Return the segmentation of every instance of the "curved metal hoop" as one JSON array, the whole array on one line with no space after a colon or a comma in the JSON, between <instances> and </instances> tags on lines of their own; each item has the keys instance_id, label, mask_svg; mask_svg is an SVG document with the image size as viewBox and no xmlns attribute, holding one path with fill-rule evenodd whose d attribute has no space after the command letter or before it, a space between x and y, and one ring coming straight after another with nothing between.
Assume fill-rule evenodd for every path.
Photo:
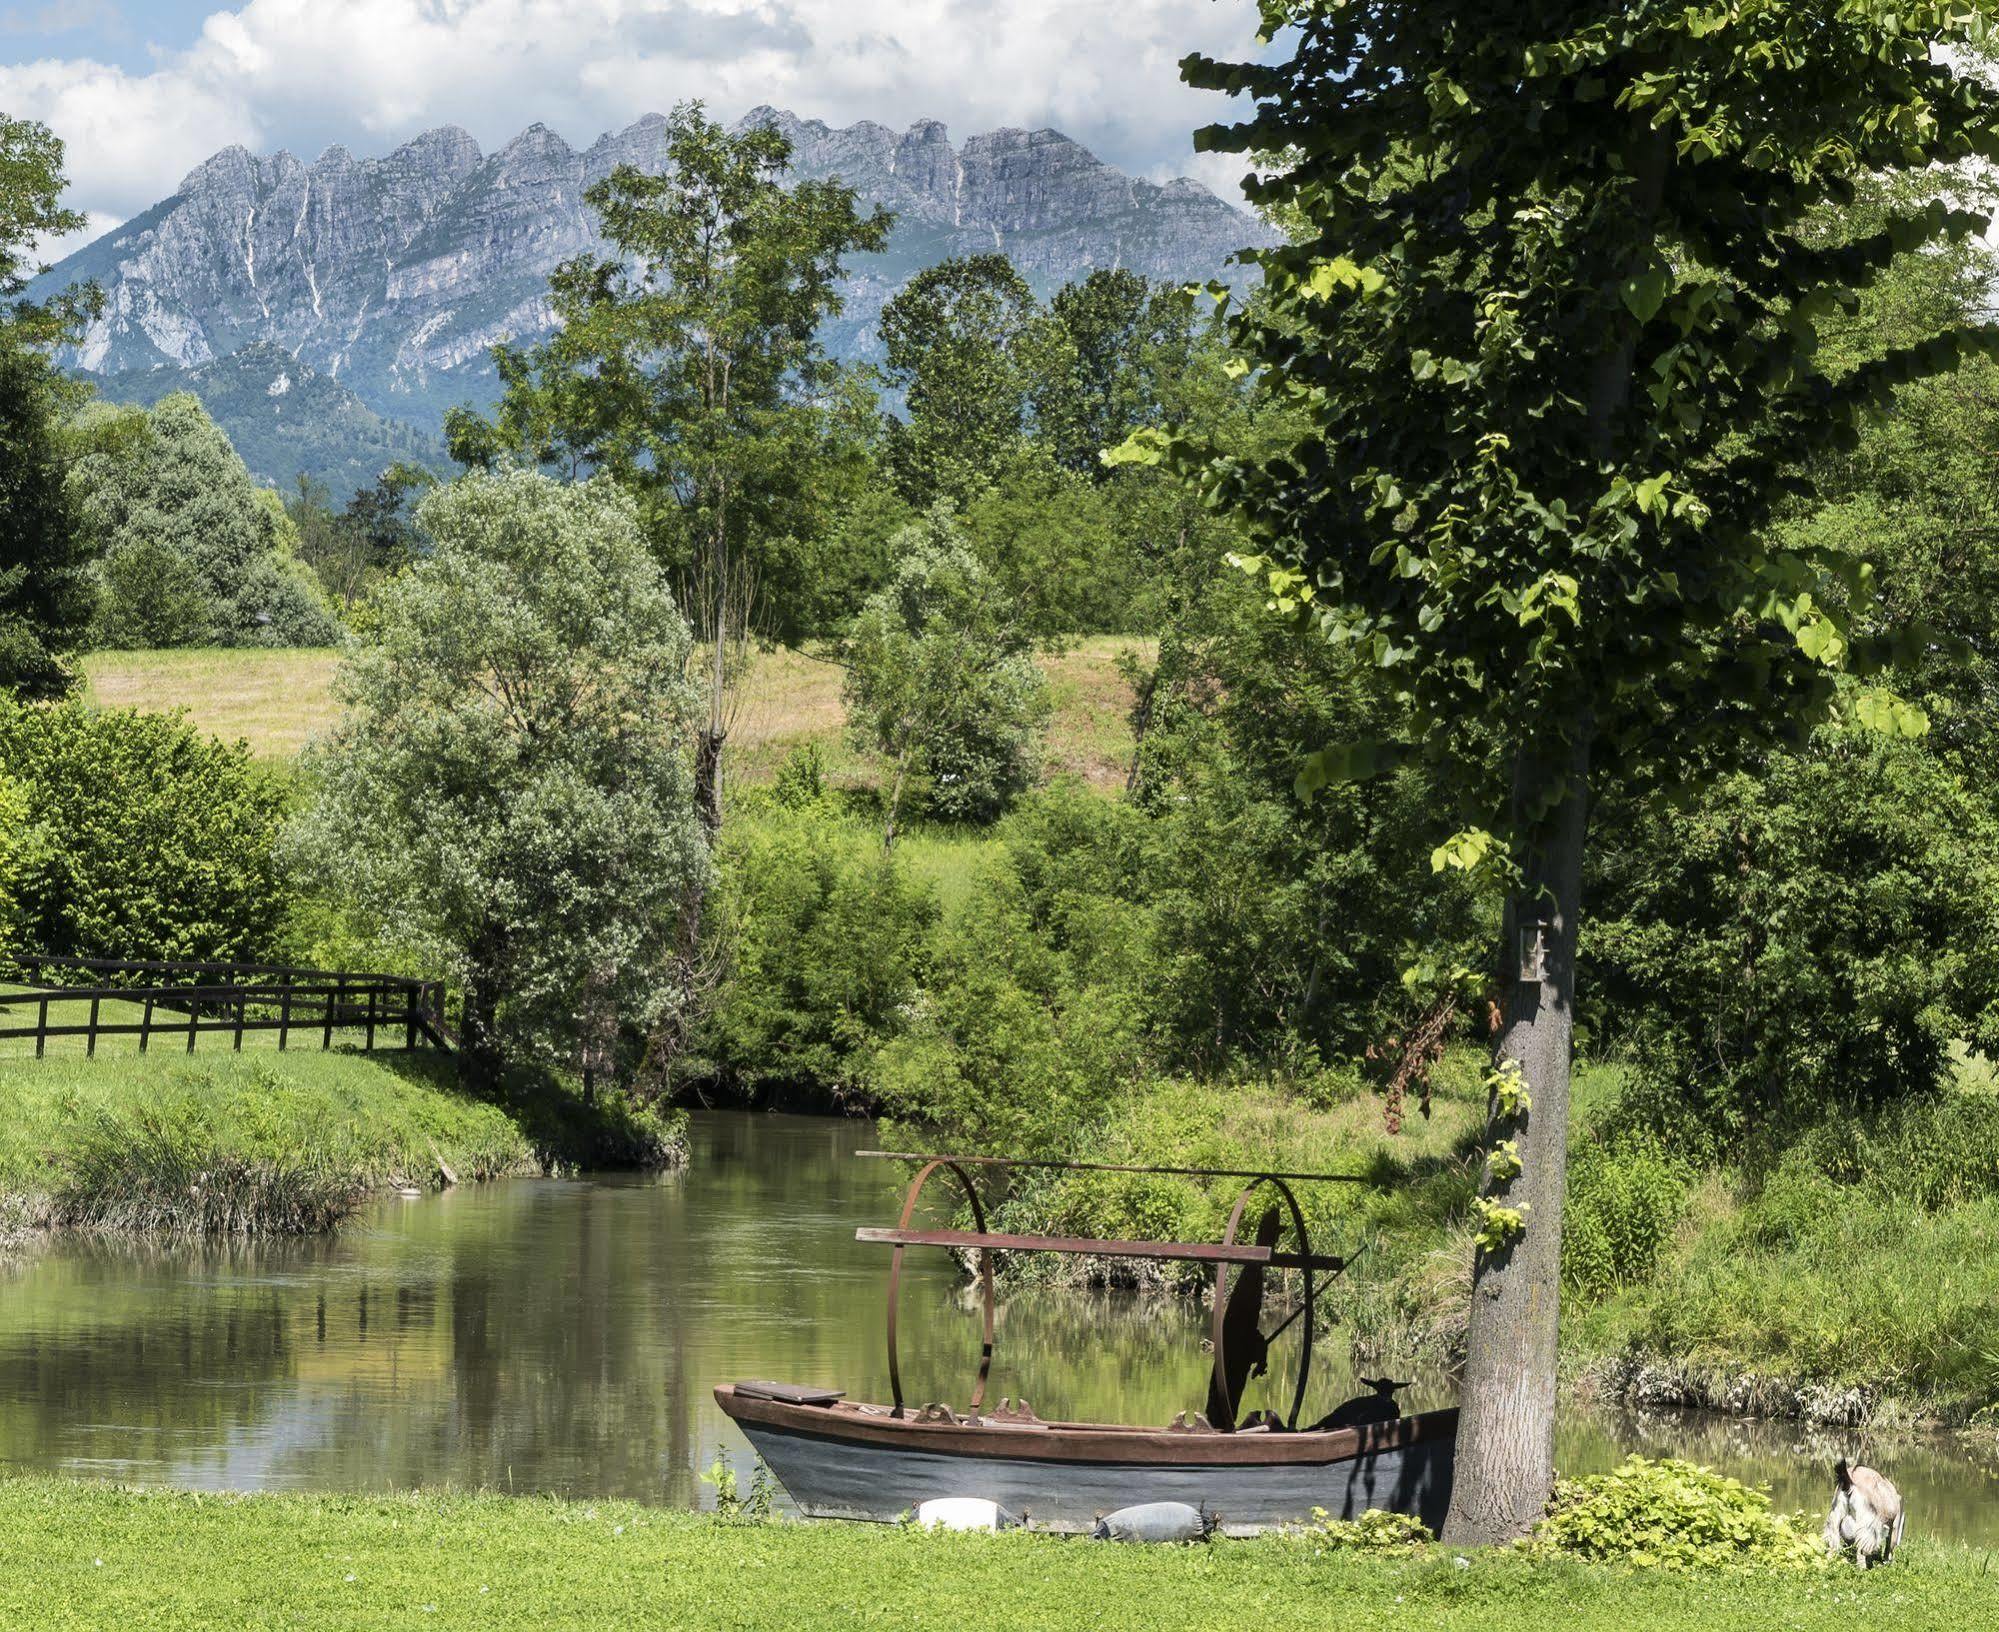
<instances>
[{"instance_id":1,"label":"curved metal hoop","mask_svg":"<svg viewBox=\"0 0 1999 1632\"><path fill-rule=\"evenodd\" d=\"M994 1348L996 1321L996 1304L991 1248L980 1247L979 1256L983 1314L983 1341L971 1409L977 1411L983 1404ZM899 1371L898 1338L899 1283L906 1246L899 1243L893 1249L888 1283L887 1328L887 1350L893 1407L891 1415L899 1419L903 1414L904 1399ZM985 1216L976 1189L964 1168L946 1157L929 1161L918 1173L908 1188L898 1227L908 1230L921 1192L931 1175L939 1168L948 1168L960 1183L971 1206L976 1232L986 1234Z\"/></svg>"},{"instance_id":2,"label":"curved metal hoop","mask_svg":"<svg viewBox=\"0 0 1999 1632\"><path fill-rule=\"evenodd\" d=\"M1234 1246L1245 1209L1257 1187L1267 1184L1276 1189L1289 1209L1303 1266L1305 1315L1293 1399L1287 1426L1295 1431L1302 1411L1312 1360L1312 1326L1311 1311L1315 1295L1309 1239L1305 1219L1293 1190L1282 1178L1266 1174L1251 1181L1235 1200L1222 1243ZM1227 1407L1229 1426L1233 1426L1239 1402L1230 1396L1225 1348L1224 1318L1226 1313L1229 1264L1217 1265L1211 1332L1216 1393Z\"/></svg>"}]
</instances>

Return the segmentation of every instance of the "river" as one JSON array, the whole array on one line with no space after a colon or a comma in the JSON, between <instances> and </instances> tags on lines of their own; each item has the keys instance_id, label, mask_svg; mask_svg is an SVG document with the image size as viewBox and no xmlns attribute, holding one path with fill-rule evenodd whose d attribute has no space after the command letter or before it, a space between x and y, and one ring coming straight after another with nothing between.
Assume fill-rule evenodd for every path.
<instances>
[{"instance_id":1,"label":"river","mask_svg":"<svg viewBox=\"0 0 1999 1632\"><path fill-rule=\"evenodd\" d=\"M443 1486L631 1498L691 1507L713 1496L700 1477L721 1452L746 1472L749 1451L711 1401L714 1383L756 1377L837 1386L860 1398L887 1398L883 1329L886 1249L854 1242L856 1224L892 1222L899 1180L890 1165L853 1157L873 1136L867 1122L714 1111L693 1117L692 1163L680 1174L498 1183L372 1205L335 1238L217 1247L74 1241L27 1250L0 1266L0 1466L192 1488L374 1490ZM1193 1305L1037 1290L1005 1300L990 1395L1025 1396L1042 1415L1161 1423L1203 1399L1205 1319ZM1690 1456L1770 1487L1781 1507L1822 1508L1839 1442L1793 1428L1680 1413L1645 1417L1565 1405L1557 1456L1565 1473L1608 1467L1629 1450ZM1903 1485L1915 1529L1960 1539L1999 1542L1999 1459L1968 1442L1939 1436L1867 1448L1868 1458ZM911 1253L903 1293L903 1372L913 1399L966 1402L977 1351L975 1310L942 1253ZM1325 1366L1306 1408L1313 1416L1355 1389L1344 1365ZM1411 1408L1448 1403L1442 1378L1421 1378Z\"/></svg>"}]
</instances>

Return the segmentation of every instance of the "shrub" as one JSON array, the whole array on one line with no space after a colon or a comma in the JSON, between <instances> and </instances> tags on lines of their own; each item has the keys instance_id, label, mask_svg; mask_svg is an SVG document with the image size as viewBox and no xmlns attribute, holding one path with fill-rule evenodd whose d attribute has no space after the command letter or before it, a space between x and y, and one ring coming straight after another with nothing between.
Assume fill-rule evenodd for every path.
<instances>
[{"instance_id":1,"label":"shrub","mask_svg":"<svg viewBox=\"0 0 1999 1632\"><path fill-rule=\"evenodd\" d=\"M24 784L0 771L0 959L5 959L17 946L25 908L22 887L32 865L32 853L39 840L39 831L31 824L29 795Z\"/></svg>"},{"instance_id":2,"label":"shrub","mask_svg":"<svg viewBox=\"0 0 1999 1632\"><path fill-rule=\"evenodd\" d=\"M1801 1247L1819 1231L1841 1204L1836 1183L1802 1159L1787 1160L1765 1177L1757 1194L1742 1211L1740 1226L1747 1239L1759 1247L1783 1249Z\"/></svg>"},{"instance_id":3,"label":"shrub","mask_svg":"<svg viewBox=\"0 0 1999 1632\"><path fill-rule=\"evenodd\" d=\"M725 1086L749 1096L768 1086L804 1087L841 1097L858 1092L881 1043L898 1034L924 968L938 909L934 894L873 836L824 814L778 810L763 820L736 823L725 835L710 931L728 973L704 1020L698 1045Z\"/></svg>"},{"instance_id":4,"label":"shrub","mask_svg":"<svg viewBox=\"0 0 1999 1632\"><path fill-rule=\"evenodd\" d=\"M1600 1296L1617 1287L1647 1280L1685 1210L1688 1173L1653 1144L1632 1139L1612 1146L1585 1145L1571 1165L1563 1222L1563 1278L1571 1286L1587 1295Z\"/></svg>"},{"instance_id":5,"label":"shrub","mask_svg":"<svg viewBox=\"0 0 1999 1632\"><path fill-rule=\"evenodd\" d=\"M1395 1555L1414 1553L1435 1540L1434 1534L1415 1516L1370 1509L1354 1520L1333 1519L1324 1508L1314 1508L1310 1539L1330 1550Z\"/></svg>"},{"instance_id":6,"label":"shrub","mask_svg":"<svg viewBox=\"0 0 1999 1632\"><path fill-rule=\"evenodd\" d=\"M1537 1548L1598 1561L1677 1570L1744 1565L1789 1569L1808 1568L1824 1562L1816 1538L1799 1524L1772 1511L1767 1493L1702 1467L1674 1459L1654 1461L1634 1455L1612 1472L1558 1481L1546 1515L1535 1528L1533 1540Z\"/></svg>"},{"instance_id":7,"label":"shrub","mask_svg":"<svg viewBox=\"0 0 1999 1632\"><path fill-rule=\"evenodd\" d=\"M999 865L975 880L970 897L939 940L927 989L912 1007L907 1026L877 1054L870 1081L888 1114L909 1118L974 1148L1040 1153L1071 1149L1081 1128L1096 1121L1131 1083L1143 1061L1140 994L1101 966L1096 980L1080 980L1075 959L1037 929L1018 876Z\"/></svg>"},{"instance_id":8,"label":"shrub","mask_svg":"<svg viewBox=\"0 0 1999 1632\"><path fill-rule=\"evenodd\" d=\"M293 899L273 855L287 803L281 786L253 765L243 744L226 745L196 731L181 716L95 710L77 702L25 709L0 698L0 771L25 788L28 819L39 834L19 884L22 941L50 954L200 960L256 959L271 949Z\"/></svg>"},{"instance_id":9,"label":"shrub","mask_svg":"<svg viewBox=\"0 0 1999 1632\"><path fill-rule=\"evenodd\" d=\"M1948 1081L1953 1040L1982 1049L1999 1038L1999 828L1984 794L1922 742L1883 743L1825 728L1804 753L1774 755L1763 774L1719 777L1678 809L1661 803L1636 811L1608 805L1584 890L1601 905L1583 945L1584 975L1599 1012L1619 1016L1641 1040L1665 1122L1682 1105L1724 1145L1751 1134L1775 1138L1835 1111L1864 1112L1937 1089Z\"/></svg>"}]
</instances>

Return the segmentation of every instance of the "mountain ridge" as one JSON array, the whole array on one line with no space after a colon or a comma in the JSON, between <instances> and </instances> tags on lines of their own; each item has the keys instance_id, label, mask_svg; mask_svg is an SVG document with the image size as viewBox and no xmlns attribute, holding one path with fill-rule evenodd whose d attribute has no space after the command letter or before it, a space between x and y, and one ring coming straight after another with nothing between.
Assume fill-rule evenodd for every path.
<instances>
[{"instance_id":1,"label":"mountain ridge","mask_svg":"<svg viewBox=\"0 0 1999 1632\"><path fill-rule=\"evenodd\" d=\"M583 192L621 162L656 172L666 167L667 119L651 113L579 150L537 122L488 154L462 127L437 126L372 159L334 143L309 162L287 151L260 156L237 144L193 166L173 194L59 262L31 286L37 296L73 282L96 281L106 292L105 308L61 361L77 373L106 381L140 371L197 369L250 345L272 345L351 392L372 412L434 437L448 406L489 404L496 389L489 348L503 341L534 341L553 329L546 277L565 258L606 249ZM1264 224L1188 178L1158 183L1122 173L1058 131L1006 127L953 142L941 121L917 119L901 132L867 119L841 128L763 104L734 126L775 125L792 141L795 177L841 177L867 205L884 204L897 219L885 252L851 259L842 287L844 310L824 331L829 350L850 360L879 354L873 331L882 304L918 269L951 256L999 248L1043 295L1099 266L1123 266L1155 278L1248 280L1228 257L1275 236Z\"/></svg>"}]
</instances>

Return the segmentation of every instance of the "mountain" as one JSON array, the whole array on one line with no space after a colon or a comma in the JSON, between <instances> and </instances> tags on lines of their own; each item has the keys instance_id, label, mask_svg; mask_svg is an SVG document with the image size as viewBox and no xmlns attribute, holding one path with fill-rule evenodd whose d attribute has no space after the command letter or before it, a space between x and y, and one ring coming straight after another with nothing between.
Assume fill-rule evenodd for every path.
<instances>
[{"instance_id":1,"label":"mountain","mask_svg":"<svg viewBox=\"0 0 1999 1632\"><path fill-rule=\"evenodd\" d=\"M252 346L278 347L307 370L345 388L373 412L434 435L449 405L488 403L494 393L489 347L548 333L547 274L565 258L604 248L583 191L621 162L655 172L665 168L667 121L652 114L580 153L538 123L490 156L459 128L433 130L382 158L360 159L336 146L308 165L286 152L263 158L231 146L193 170L173 195L62 261L36 282L32 294L93 280L106 292L105 310L63 362L120 396L127 375L200 369ZM826 336L840 356L870 356L880 306L916 270L953 255L1002 249L1043 294L1098 267L1119 266L1171 280L1246 275L1225 265L1232 251L1273 237L1262 223L1188 179L1157 184L1123 174L1058 132L1002 129L953 145L943 124L920 120L901 133L868 121L841 129L760 107L740 123L776 125L792 139L798 177L838 177L897 216L888 249L850 262L845 311ZM209 408L234 436L239 427L213 403Z\"/></svg>"},{"instance_id":2,"label":"mountain","mask_svg":"<svg viewBox=\"0 0 1999 1632\"><path fill-rule=\"evenodd\" d=\"M319 374L271 341L258 341L193 368L162 367L118 372L98 378L99 393L110 400L150 407L164 396L183 391L198 395L212 418L223 425L253 476L288 492L301 474L325 481L336 505L358 488L373 483L382 470L398 460L446 472L450 467L441 442L421 430L378 414L338 381Z\"/></svg>"}]
</instances>

